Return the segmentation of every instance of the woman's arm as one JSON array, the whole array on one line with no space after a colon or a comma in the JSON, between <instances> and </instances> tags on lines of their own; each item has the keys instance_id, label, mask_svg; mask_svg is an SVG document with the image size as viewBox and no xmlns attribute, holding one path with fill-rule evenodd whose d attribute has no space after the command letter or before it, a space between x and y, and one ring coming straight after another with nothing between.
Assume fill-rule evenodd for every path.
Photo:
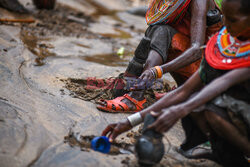
<instances>
[{"instance_id":1,"label":"woman's arm","mask_svg":"<svg viewBox=\"0 0 250 167\"><path fill-rule=\"evenodd\" d=\"M146 115L148 113L152 111L156 111L156 112L160 111L164 108L166 108L172 105L175 105L184 101L194 92L198 90L202 87L202 83L199 76L198 72L196 72L193 76L188 79L182 86L170 92L166 95L160 100L155 103L151 106L145 109L140 112L140 118L143 119ZM105 136L107 135L110 139L111 142L119 135L131 129L133 127L132 126L127 118L117 123L111 124L110 124L103 130L102 135Z\"/></svg>"},{"instance_id":2,"label":"woman's arm","mask_svg":"<svg viewBox=\"0 0 250 167\"><path fill-rule=\"evenodd\" d=\"M188 49L184 52L178 57L170 62L161 66L163 69L163 73L175 71L192 63L196 61L201 58L201 53L200 47L204 44L205 40L206 24L206 17L209 5L209 0L192 0L191 3L191 45L189 49Z\"/></svg>"},{"instance_id":3,"label":"woman's arm","mask_svg":"<svg viewBox=\"0 0 250 167\"><path fill-rule=\"evenodd\" d=\"M222 93L232 86L244 81L250 79L250 67L246 68L242 68L233 70L227 73L221 77L216 79L213 81L208 85L201 90L197 95L190 99L186 102L182 104L180 105L182 105L188 109L190 111L206 103Z\"/></svg>"},{"instance_id":4,"label":"woman's arm","mask_svg":"<svg viewBox=\"0 0 250 167\"><path fill-rule=\"evenodd\" d=\"M190 77L183 85L176 89L168 93L162 98L152 105L145 109L140 112L140 113L143 119L146 115L146 114L152 111L158 112L165 108L167 108L173 105L176 105L186 100L195 92L201 89L202 85L203 87L198 71Z\"/></svg>"},{"instance_id":5,"label":"woman's arm","mask_svg":"<svg viewBox=\"0 0 250 167\"><path fill-rule=\"evenodd\" d=\"M171 72L175 71L192 63L196 61L201 58L202 52L200 48L204 43L205 42L206 22L206 18L210 0L192 0L191 5L191 33L191 45L189 49L188 49L179 56L173 60L161 66L163 70L163 73ZM154 76L150 70L145 70L139 78L140 82L132 88L130 89L134 89L134 90L142 88L146 85L148 81L154 79Z\"/></svg>"},{"instance_id":6,"label":"woman's arm","mask_svg":"<svg viewBox=\"0 0 250 167\"><path fill-rule=\"evenodd\" d=\"M161 132L165 132L169 130L179 119L184 117L198 107L208 102L222 93L232 86L244 81L250 79L250 67L247 68L235 69L216 79L208 85L202 89L199 93L192 97L187 101L178 105L170 107L165 110L164 111L158 118L149 128L153 128L157 131Z\"/></svg>"}]
</instances>

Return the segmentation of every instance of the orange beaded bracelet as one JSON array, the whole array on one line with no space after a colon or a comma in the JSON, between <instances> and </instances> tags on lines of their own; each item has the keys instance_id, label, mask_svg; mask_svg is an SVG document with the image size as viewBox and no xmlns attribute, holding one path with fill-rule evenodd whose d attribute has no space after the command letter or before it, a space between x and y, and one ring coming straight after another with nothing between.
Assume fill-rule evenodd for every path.
<instances>
[{"instance_id":1,"label":"orange beaded bracelet","mask_svg":"<svg viewBox=\"0 0 250 167\"><path fill-rule=\"evenodd\" d=\"M163 71L161 67L160 66L156 66L154 67L156 70L157 74L157 78L161 78L163 74Z\"/></svg>"}]
</instances>

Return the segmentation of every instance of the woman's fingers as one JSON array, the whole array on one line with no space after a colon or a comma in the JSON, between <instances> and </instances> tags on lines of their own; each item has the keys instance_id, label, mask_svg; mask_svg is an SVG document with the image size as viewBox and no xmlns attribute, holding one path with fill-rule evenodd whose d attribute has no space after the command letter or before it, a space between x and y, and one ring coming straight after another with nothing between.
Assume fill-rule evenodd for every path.
<instances>
[{"instance_id":1,"label":"woman's fingers","mask_svg":"<svg viewBox=\"0 0 250 167\"><path fill-rule=\"evenodd\" d=\"M157 132L164 133L166 128L165 126L162 126L156 129Z\"/></svg>"},{"instance_id":2,"label":"woman's fingers","mask_svg":"<svg viewBox=\"0 0 250 167\"><path fill-rule=\"evenodd\" d=\"M126 131L132 128L132 127L127 119L118 123L108 125L103 131L102 134L103 136L107 136L109 138L110 142L113 142L117 136Z\"/></svg>"},{"instance_id":3,"label":"woman's fingers","mask_svg":"<svg viewBox=\"0 0 250 167\"><path fill-rule=\"evenodd\" d=\"M157 131L162 133L165 132L170 129L171 126L173 121L174 121L173 119L168 113L164 112L163 113L161 112L151 112L151 115L157 117L157 119L154 123L149 126L148 125L148 129L153 129Z\"/></svg>"},{"instance_id":4,"label":"woman's fingers","mask_svg":"<svg viewBox=\"0 0 250 167\"><path fill-rule=\"evenodd\" d=\"M138 79L137 81L138 83L134 85L131 89L132 90L138 90L145 89L145 84L146 86L147 82L149 82L151 79L150 71L146 70L147 71L144 71Z\"/></svg>"},{"instance_id":5,"label":"woman's fingers","mask_svg":"<svg viewBox=\"0 0 250 167\"><path fill-rule=\"evenodd\" d=\"M121 135L120 134L125 132L133 128L129 121L127 120L129 119L125 119L123 120L118 123L109 124L103 131L102 134L102 136L106 136L108 137L110 142L113 142L117 136Z\"/></svg>"},{"instance_id":6,"label":"woman's fingers","mask_svg":"<svg viewBox=\"0 0 250 167\"><path fill-rule=\"evenodd\" d=\"M158 127L159 125L160 127L160 122L159 124L160 120L158 118L155 122L148 126L148 129L154 129Z\"/></svg>"},{"instance_id":7,"label":"woman's fingers","mask_svg":"<svg viewBox=\"0 0 250 167\"><path fill-rule=\"evenodd\" d=\"M150 114L154 117L159 117L162 113L163 112L159 112L151 111Z\"/></svg>"},{"instance_id":8,"label":"woman's fingers","mask_svg":"<svg viewBox=\"0 0 250 167\"><path fill-rule=\"evenodd\" d=\"M113 131L115 124L111 124L109 125L103 130L102 135L102 136L106 136L108 133Z\"/></svg>"},{"instance_id":9,"label":"woman's fingers","mask_svg":"<svg viewBox=\"0 0 250 167\"><path fill-rule=\"evenodd\" d=\"M164 123L164 115L161 115L164 113L160 111L161 112L157 112L151 111L150 113L153 117L157 117L156 121L152 124L148 126L149 129L153 129L160 126Z\"/></svg>"},{"instance_id":10,"label":"woman's fingers","mask_svg":"<svg viewBox=\"0 0 250 167\"><path fill-rule=\"evenodd\" d=\"M142 79L139 79L138 81L139 83L135 85L135 87L137 90L141 90L146 88L147 82L149 81L148 76L146 76Z\"/></svg>"},{"instance_id":11,"label":"woman's fingers","mask_svg":"<svg viewBox=\"0 0 250 167\"><path fill-rule=\"evenodd\" d=\"M110 135L109 140L110 138L110 142L113 142L115 139L120 133L120 131L116 128L115 128Z\"/></svg>"},{"instance_id":12,"label":"woman's fingers","mask_svg":"<svg viewBox=\"0 0 250 167\"><path fill-rule=\"evenodd\" d=\"M141 80L147 75L144 73L142 73L140 77L137 79Z\"/></svg>"},{"instance_id":13,"label":"woman's fingers","mask_svg":"<svg viewBox=\"0 0 250 167\"><path fill-rule=\"evenodd\" d=\"M109 138L109 141L113 132L113 130L111 131L110 132L107 137Z\"/></svg>"},{"instance_id":14,"label":"woman's fingers","mask_svg":"<svg viewBox=\"0 0 250 167\"><path fill-rule=\"evenodd\" d=\"M145 81L144 80L140 80L139 83L134 85L131 89L132 91L146 89L144 88L145 86Z\"/></svg>"},{"instance_id":15,"label":"woman's fingers","mask_svg":"<svg viewBox=\"0 0 250 167\"><path fill-rule=\"evenodd\" d=\"M151 125L147 127L149 128L147 129L153 129L158 132L163 133L169 130L170 128L170 126L168 122L164 122L161 120L159 120L155 122Z\"/></svg>"}]
</instances>

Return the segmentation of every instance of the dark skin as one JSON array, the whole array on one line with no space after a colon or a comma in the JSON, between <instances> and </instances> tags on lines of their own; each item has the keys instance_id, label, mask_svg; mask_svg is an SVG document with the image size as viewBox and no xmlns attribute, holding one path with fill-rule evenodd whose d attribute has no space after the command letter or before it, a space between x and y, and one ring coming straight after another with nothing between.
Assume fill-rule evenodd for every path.
<instances>
[{"instance_id":1,"label":"dark skin","mask_svg":"<svg viewBox=\"0 0 250 167\"><path fill-rule=\"evenodd\" d=\"M224 3L222 6L224 18L224 23L227 28L228 32L233 36L237 37L237 38L245 40L249 40L250 36L249 29L250 31L250 17L247 15L239 11L241 5L237 0L229 3ZM235 8L235 10L232 10L232 8Z\"/></svg>"},{"instance_id":2,"label":"dark skin","mask_svg":"<svg viewBox=\"0 0 250 167\"><path fill-rule=\"evenodd\" d=\"M215 7L213 0L192 0L192 1L190 5L191 9L191 33L190 31L191 39L191 45L189 49L182 53L179 57L164 65L163 68L164 73L169 72L173 72L194 62L200 59L201 57L201 53L200 46L204 45L205 40L206 22L206 15L208 10L210 9L214 9ZM147 81L154 79L152 73L148 70L151 68L158 65L162 65L163 63L162 57L156 52L156 51L152 50L149 53L149 55L144 68L144 72L142 74L139 78L141 81L138 86L141 86L146 85ZM129 93L130 96L135 99L139 101L143 100L144 98L144 92L142 91L136 90L136 86L133 91ZM123 99L122 102L128 105L129 109L133 112L136 108L135 106L130 100L126 99ZM177 84L180 85L184 83L184 81L181 81ZM126 71L124 76L129 76L131 77ZM106 105L106 102L102 102L101 105ZM179 81L179 79L174 79ZM173 75L171 76L175 76L177 75Z\"/></svg>"},{"instance_id":3,"label":"dark skin","mask_svg":"<svg viewBox=\"0 0 250 167\"><path fill-rule=\"evenodd\" d=\"M153 105L144 110L140 112L143 119L146 114L150 113L150 112L158 118L156 122L149 127L154 129L160 132L165 132L169 130L178 120L184 117L188 114L194 109L204 104L220 94L232 86L250 78L250 68L243 68L234 70L219 78L214 81L201 90L198 94L191 98L188 98L194 93L201 89L203 85L197 72L182 86L166 95L161 99ZM122 133L132 129L132 127L126 118L125 120L118 123L108 125L103 132L102 135L108 135L108 136L112 142L116 137ZM247 138L241 136L237 138L245 139L242 145L242 148L246 148ZM213 120L210 116L209 120ZM155 110L157 112L151 112ZM239 141L238 139L234 141ZM234 78L233 80L230 78ZM185 102L183 101L188 100Z\"/></svg>"},{"instance_id":4,"label":"dark skin","mask_svg":"<svg viewBox=\"0 0 250 167\"><path fill-rule=\"evenodd\" d=\"M180 119L191 113L195 109L213 99L234 85L238 84L249 79L250 79L250 67L246 68L241 68L233 70L218 78L204 87L197 72L191 77L181 86L177 89L167 94L153 105L140 112L143 119L146 114L150 113L157 117L157 120L148 128L154 129L162 133L167 131ZM209 127L200 127L202 131L206 134L211 130L212 130L232 144L239 148L246 155L250 158L250 142L247 137L240 133L238 129L233 125L221 117L214 113L205 111L200 114L203 114L203 118L207 123ZM225 23L229 26L233 25L238 26L228 30L229 32L238 36L238 34L245 39L250 39L248 31L247 31L250 27L250 16L240 12L240 0L232 1L229 2L225 0L222 8L225 19ZM102 135L108 135L108 136L112 142L118 135L131 129L132 127L127 119L117 123L108 125L103 131ZM237 18L236 21L232 23L229 18ZM190 96L196 92L198 93L193 96ZM246 34L242 34L241 32L246 32ZM245 27L242 30L241 27Z\"/></svg>"},{"instance_id":5,"label":"dark skin","mask_svg":"<svg viewBox=\"0 0 250 167\"><path fill-rule=\"evenodd\" d=\"M208 9L214 9L214 2L212 1L205 1L193 0L191 3L191 32L191 47L184 52L180 56L166 64L162 65L163 73L170 72L170 73L175 71L192 63L200 59L201 57L201 52L200 47L204 44L205 40L206 22L206 15L208 11ZM137 86L142 86L146 84L146 81L154 79L152 74L149 70L149 68L153 67L156 65L152 66L147 66L148 68L143 73L140 77L141 80L144 80Z\"/></svg>"}]
</instances>

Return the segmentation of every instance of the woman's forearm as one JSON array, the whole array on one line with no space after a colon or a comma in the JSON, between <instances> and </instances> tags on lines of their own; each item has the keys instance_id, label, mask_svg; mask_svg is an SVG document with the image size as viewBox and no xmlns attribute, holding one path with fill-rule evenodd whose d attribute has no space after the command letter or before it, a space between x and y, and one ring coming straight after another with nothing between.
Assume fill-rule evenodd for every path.
<instances>
[{"instance_id":1,"label":"woman's forearm","mask_svg":"<svg viewBox=\"0 0 250 167\"><path fill-rule=\"evenodd\" d=\"M237 69L229 72L221 77L216 79L208 85L201 90L197 95L191 98L186 102L182 104L187 110L188 113L185 114L187 114L198 107L208 102L227 90L228 88L232 87L232 86L244 81L250 79L250 68L240 68L242 69Z\"/></svg>"},{"instance_id":2,"label":"woman's forearm","mask_svg":"<svg viewBox=\"0 0 250 167\"><path fill-rule=\"evenodd\" d=\"M197 72L189 78L182 86L168 93L162 98L152 105L145 109L140 112L141 116L144 118L145 115L151 111L160 112L162 109L167 108L173 105L177 105L177 104L181 103L189 98L189 96L198 90L202 87L202 83L199 76L198 72Z\"/></svg>"},{"instance_id":3,"label":"woman's forearm","mask_svg":"<svg viewBox=\"0 0 250 167\"><path fill-rule=\"evenodd\" d=\"M140 112L140 113L143 119L146 115L146 114L152 111L159 112L163 109L169 107L169 106L177 104L183 102L186 98L187 100L187 94L186 94L181 91L177 89L174 90L170 92L162 98L152 105L145 109Z\"/></svg>"},{"instance_id":4,"label":"woman's forearm","mask_svg":"<svg viewBox=\"0 0 250 167\"><path fill-rule=\"evenodd\" d=\"M163 70L164 73L169 72L175 71L192 63L200 59L202 55L202 50L201 52L200 47L204 44L205 40L206 24L206 18L209 4L208 0L192 0L191 3L191 20L190 33L191 45L189 49L188 49L184 52L177 58L170 62L162 66Z\"/></svg>"},{"instance_id":5,"label":"woman's forearm","mask_svg":"<svg viewBox=\"0 0 250 167\"><path fill-rule=\"evenodd\" d=\"M162 65L163 73L172 72L184 67L200 59L202 55L202 51L200 49L200 45L198 44L193 44L193 45L178 57L171 61L166 64Z\"/></svg>"}]
</instances>

